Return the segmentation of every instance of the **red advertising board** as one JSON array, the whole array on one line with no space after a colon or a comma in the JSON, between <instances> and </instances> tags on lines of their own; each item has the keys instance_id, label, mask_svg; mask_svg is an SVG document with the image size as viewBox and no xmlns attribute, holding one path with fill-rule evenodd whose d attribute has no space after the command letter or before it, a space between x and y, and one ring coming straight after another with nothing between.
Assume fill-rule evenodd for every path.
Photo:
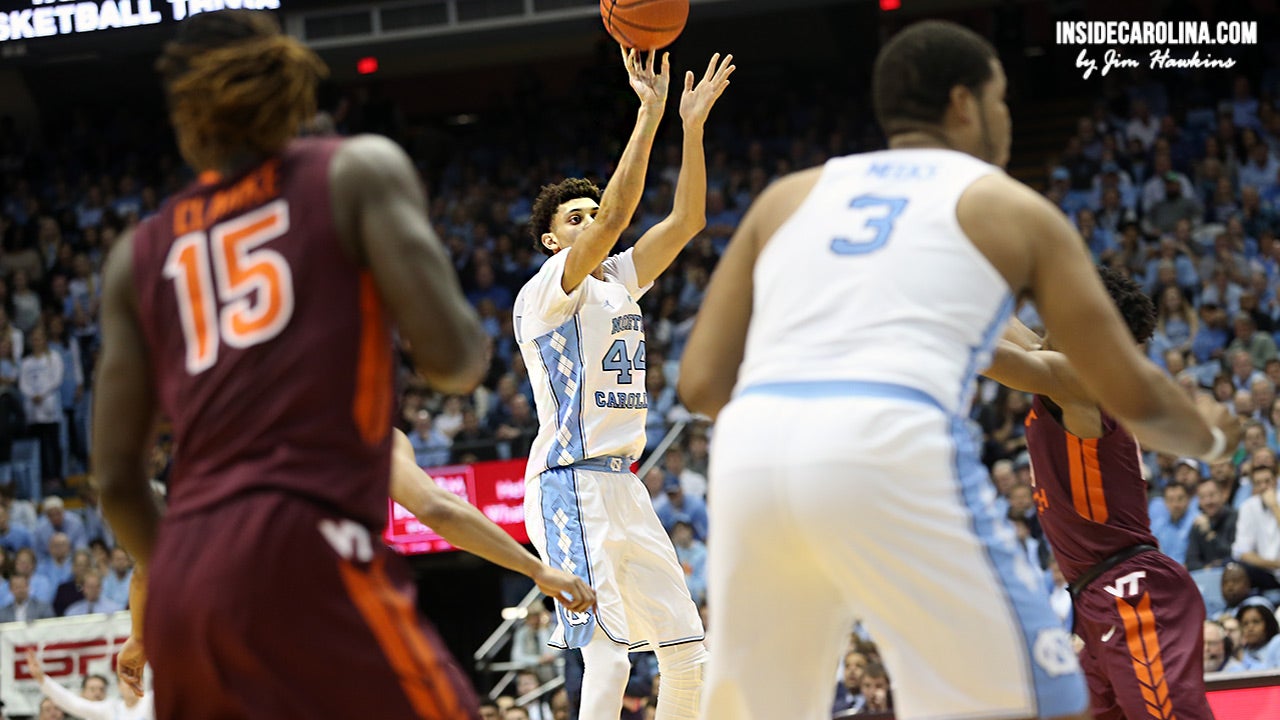
<instances>
[{"instance_id":1,"label":"red advertising board","mask_svg":"<svg viewBox=\"0 0 1280 720\"><path fill-rule=\"evenodd\" d=\"M484 462L467 465L430 468L424 468L439 485L475 506L519 542L528 543L528 537L524 522L523 504L525 492L524 475L527 460L522 458L517 460ZM397 503L390 501L389 523L384 535L385 543L401 554L419 554L449 551L455 548Z\"/></svg>"}]
</instances>

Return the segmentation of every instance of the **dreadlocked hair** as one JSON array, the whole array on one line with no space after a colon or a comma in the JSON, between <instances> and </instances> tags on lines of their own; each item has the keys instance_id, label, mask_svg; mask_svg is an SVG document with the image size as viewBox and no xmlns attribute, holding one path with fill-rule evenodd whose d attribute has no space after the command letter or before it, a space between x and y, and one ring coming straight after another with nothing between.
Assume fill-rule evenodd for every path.
<instances>
[{"instance_id":1,"label":"dreadlocked hair","mask_svg":"<svg viewBox=\"0 0 1280 720\"><path fill-rule=\"evenodd\" d=\"M582 178L569 178L555 184L543 185L532 206L529 227L535 247L548 256L553 253L541 242L543 234L550 232L556 210L564 203L575 199L588 198L598 203L601 197L600 189L589 180Z\"/></svg>"},{"instance_id":2,"label":"dreadlocked hair","mask_svg":"<svg viewBox=\"0 0 1280 720\"><path fill-rule=\"evenodd\" d=\"M177 37L166 45L155 66L165 83L171 119L176 129L183 156L198 170L217 168L233 153L245 151L265 156L278 153L316 111L316 82L329 74L326 66L309 48L282 33L274 17L266 12L243 10L225 10L199 14L183 23Z\"/></svg>"},{"instance_id":3,"label":"dreadlocked hair","mask_svg":"<svg viewBox=\"0 0 1280 720\"><path fill-rule=\"evenodd\" d=\"M1135 342L1142 343L1152 338L1157 322L1157 312L1151 298L1144 293L1140 285L1130 278L1108 267L1100 266L1098 270L1106 290L1122 316Z\"/></svg>"}]
</instances>

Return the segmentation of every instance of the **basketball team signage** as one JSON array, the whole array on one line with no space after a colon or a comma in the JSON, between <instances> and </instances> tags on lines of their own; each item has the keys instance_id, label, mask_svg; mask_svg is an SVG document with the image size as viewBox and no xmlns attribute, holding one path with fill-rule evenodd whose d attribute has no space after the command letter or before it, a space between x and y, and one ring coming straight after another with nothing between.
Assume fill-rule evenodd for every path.
<instances>
[{"instance_id":1,"label":"basketball team signage","mask_svg":"<svg viewBox=\"0 0 1280 720\"><path fill-rule=\"evenodd\" d=\"M523 505L525 492L524 475L527 459L481 462L468 465L425 469L439 485L480 509L485 515L519 542L528 543L528 535L525 527ZM390 501L389 523L384 535L385 542L400 554L421 554L454 550L453 546L395 502Z\"/></svg>"},{"instance_id":2,"label":"basketball team signage","mask_svg":"<svg viewBox=\"0 0 1280 720\"><path fill-rule=\"evenodd\" d=\"M31 6L0 12L0 42L90 33L112 29L137 27L179 21L198 13L230 8L279 10L281 0L29 0Z\"/></svg>"}]
</instances>

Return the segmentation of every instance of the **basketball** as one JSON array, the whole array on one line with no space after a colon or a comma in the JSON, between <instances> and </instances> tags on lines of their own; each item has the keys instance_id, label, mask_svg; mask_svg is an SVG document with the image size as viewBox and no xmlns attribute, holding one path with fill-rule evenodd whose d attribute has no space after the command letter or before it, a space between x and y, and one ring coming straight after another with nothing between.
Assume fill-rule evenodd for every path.
<instances>
[{"instance_id":1,"label":"basketball","mask_svg":"<svg viewBox=\"0 0 1280 720\"><path fill-rule=\"evenodd\" d=\"M686 26L689 10L689 0L600 0L600 7L602 19L607 30L612 37L625 47L648 51L662 48L673 42Z\"/></svg>"}]
</instances>

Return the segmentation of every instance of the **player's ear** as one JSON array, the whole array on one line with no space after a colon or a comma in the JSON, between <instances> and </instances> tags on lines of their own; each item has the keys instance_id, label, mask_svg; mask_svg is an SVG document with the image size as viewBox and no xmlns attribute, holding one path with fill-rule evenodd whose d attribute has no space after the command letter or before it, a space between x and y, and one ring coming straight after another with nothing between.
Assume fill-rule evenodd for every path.
<instances>
[{"instance_id":1,"label":"player's ear","mask_svg":"<svg viewBox=\"0 0 1280 720\"><path fill-rule=\"evenodd\" d=\"M963 85L954 85L949 93L950 105L948 112L953 114L954 119L962 123L969 121L976 117L979 110L977 96L967 87Z\"/></svg>"},{"instance_id":2,"label":"player's ear","mask_svg":"<svg viewBox=\"0 0 1280 720\"><path fill-rule=\"evenodd\" d=\"M541 241L544 247L554 252L558 249L558 243L553 233L548 232L543 234L541 237Z\"/></svg>"}]
</instances>

